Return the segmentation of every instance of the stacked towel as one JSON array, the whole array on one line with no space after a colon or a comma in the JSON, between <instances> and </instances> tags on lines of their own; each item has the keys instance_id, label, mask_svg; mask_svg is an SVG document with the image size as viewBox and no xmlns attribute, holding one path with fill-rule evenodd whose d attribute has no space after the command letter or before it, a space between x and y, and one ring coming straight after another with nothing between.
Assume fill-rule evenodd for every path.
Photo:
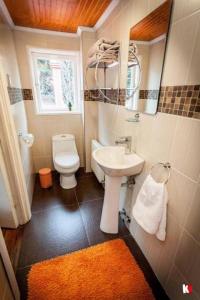
<instances>
[{"instance_id":1,"label":"stacked towel","mask_svg":"<svg viewBox=\"0 0 200 300\"><path fill-rule=\"evenodd\" d=\"M90 65L95 64L98 60L102 60L100 61L103 62L110 64L116 61L118 61L118 57L119 47L120 47L119 42L115 41L111 41L101 38L95 43L89 51L88 54L88 65Z\"/></svg>"},{"instance_id":2,"label":"stacked towel","mask_svg":"<svg viewBox=\"0 0 200 300\"><path fill-rule=\"evenodd\" d=\"M95 53L101 52L106 50L110 52L111 53L115 50L119 50L119 42L115 41L110 41L102 38L98 40L92 47L89 51L88 53L88 57L92 57ZM110 51L107 49L111 48L112 46L112 52L110 49Z\"/></svg>"},{"instance_id":3,"label":"stacked towel","mask_svg":"<svg viewBox=\"0 0 200 300\"><path fill-rule=\"evenodd\" d=\"M142 187L138 194L134 207L132 212L133 216L139 225L147 232L151 234L156 234L156 236L159 240L164 241L166 236L166 220L167 204L168 196L166 186L164 183L159 183L155 181L151 175L148 175L144 182Z\"/></svg>"},{"instance_id":4,"label":"stacked towel","mask_svg":"<svg viewBox=\"0 0 200 300\"><path fill-rule=\"evenodd\" d=\"M96 62L100 60L100 61L105 63L110 64L118 60L118 56L115 53L111 54L106 54L96 53L91 57L89 57L87 62L89 66L90 65L95 64Z\"/></svg>"}]
</instances>

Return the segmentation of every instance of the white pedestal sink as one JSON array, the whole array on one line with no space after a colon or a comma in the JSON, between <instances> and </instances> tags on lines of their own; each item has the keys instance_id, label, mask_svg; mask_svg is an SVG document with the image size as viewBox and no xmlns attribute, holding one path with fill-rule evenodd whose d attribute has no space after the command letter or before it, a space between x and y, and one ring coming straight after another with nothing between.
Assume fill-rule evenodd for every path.
<instances>
[{"instance_id":1,"label":"white pedestal sink","mask_svg":"<svg viewBox=\"0 0 200 300\"><path fill-rule=\"evenodd\" d=\"M125 148L118 146L108 146L97 149L92 153L93 157L105 173L105 193L102 214L101 219L100 228L103 232L110 233L118 233L118 225L119 203L120 191L122 179L123 176L129 176L139 174L142 170L144 164L144 160L134 153L129 154L125 154Z\"/></svg>"}]
</instances>

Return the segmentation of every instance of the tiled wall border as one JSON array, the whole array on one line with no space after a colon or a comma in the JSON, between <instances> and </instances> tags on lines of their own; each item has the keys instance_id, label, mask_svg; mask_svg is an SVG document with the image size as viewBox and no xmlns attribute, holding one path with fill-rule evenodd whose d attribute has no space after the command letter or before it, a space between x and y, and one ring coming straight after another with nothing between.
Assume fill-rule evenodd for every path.
<instances>
[{"instance_id":1,"label":"tiled wall border","mask_svg":"<svg viewBox=\"0 0 200 300\"><path fill-rule=\"evenodd\" d=\"M32 89L22 89L23 95L23 100L33 100L33 98Z\"/></svg>"},{"instance_id":2,"label":"tiled wall border","mask_svg":"<svg viewBox=\"0 0 200 300\"><path fill-rule=\"evenodd\" d=\"M8 89L8 92L10 100L10 104L12 105L17 103L23 101L23 97L22 90L21 88L10 87L6 88Z\"/></svg>"},{"instance_id":3,"label":"tiled wall border","mask_svg":"<svg viewBox=\"0 0 200 300\"><path fill-rule=\"evenodd\" d=\"M178 115L184 116L192 118L200 119L200 85L184 85L182 86L169 86L163 87L161 88L159 105L158 107L158 111L160 112Z\"/></svg>"},{"instance_id":4,"label":"tiled wall border","mask_svg":"<svg viewBox=\"0 0 200 300\"><path fill-rule=\"evenodd\" d=\"M161 87L159 103L158 107L158 111L160 112L183 116L187 117L192 118L200 119L200 85L184 85L180 86L167 86ZM98 101L106 103L117 104L117 98L119 105L125 106L126 97L126 93L125 89L118 89L102 90L107 96L110 100L107 99L102 96L97 89L95 90L84 90L84 101ZM12 105L24 100L33 100L32 89L23 89L12 87L8 87L8 91L11 105ZM158 90L140 90L140 99L157 99L159 92Z\"/></svg>"},{"instance_id":5,"label":"tiled wall border","mask_svg":"<svg viewBox=\"0 0 200 300\"><path fill-rule=\"evenodd\" d=\"M159 95L159 90L140 90L139 94L139 98L142 99L146 99L157 100Z\"/></svg>"},{"instance_id":6,"label":"tiled wall border","mask_svg":"<svg viewBox=\"0 0 200 300\"><path fill-rule=\"evenodd\" d=\"M111 100L109 100L102 95L97 89L92 89L94 90L84 90L84 101L95 101L102 102L106 103L117 104L125 106L125 89L119 89L103 90L102 88L102 92Z\"/></svg>"},{"instance_id":7,"label":"tiled wall border","mask_svg":"<svg viewBox=\"0 0 200 300\"><path fill-rule=\"evenodd\" d=\"M167 86L161 87L159 102L158 108L158 112L166 113L183 116L187 117L192 118L200 119L200 85L185 85L181 86ZM106 90L106 94L111 100L106 99L101 96L102 95L98 96L99 94L98 90L84 90L84 101L98 101L106 103L117 104L117 95L119 98L119 105L125 105L125 89L116 90L115 88L111 90ZM159 91L157 90L140 90L140 99L145 99L149 100L156 99L156 94L158 97ZM93 96L97 97L94 100Z\"/></svg>"},{"instance_id":8,"label":"tiled wall border","mask_svg":"<svg viewBox=\"0 0 200 300\"><path fill-rule=\"evenodd\" d=\"M10 100L10 104L13 105L24 100L33 100L32 89L24 89L13 87L7 87Z\"/></svg>"}]
</instances>

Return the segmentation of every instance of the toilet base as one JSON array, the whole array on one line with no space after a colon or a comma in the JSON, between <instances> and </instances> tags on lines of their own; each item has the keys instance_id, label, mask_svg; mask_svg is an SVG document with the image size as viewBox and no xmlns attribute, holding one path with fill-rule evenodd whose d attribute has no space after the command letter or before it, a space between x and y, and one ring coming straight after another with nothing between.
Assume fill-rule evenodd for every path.
<instances>
[{"instance_id":1,"label":"toilet base","mask_svg":"<svg viewBox=\"0 0 200 300\"><path fill-rule=\"evenodd\" d=\"M72 175L61 174L60 177L60 184L63 189L69 189L74 188L77 184L77 182L74 174Z\"/></svg>"}]
</instances>

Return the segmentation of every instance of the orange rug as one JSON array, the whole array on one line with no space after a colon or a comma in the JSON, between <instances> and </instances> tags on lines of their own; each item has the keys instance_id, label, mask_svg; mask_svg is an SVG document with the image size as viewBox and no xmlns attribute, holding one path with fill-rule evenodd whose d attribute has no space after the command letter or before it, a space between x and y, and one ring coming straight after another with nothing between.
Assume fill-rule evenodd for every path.
<instances>
[{"instance_id":1,"label":"orange rug","mask_svg":"<svg viewBox=\"0 0 200 300\"><path fill-rule=\"evenodd\" d=\"M152 292L145 279L144 276L123 240L116 239L66 255L38 263L32 266L28 276L28 299L31 300L90 300L94 299L103 300L105 299L110 300L124 299L139 300L150 300L154 299Z\"/></svg>"}]
</instances>

